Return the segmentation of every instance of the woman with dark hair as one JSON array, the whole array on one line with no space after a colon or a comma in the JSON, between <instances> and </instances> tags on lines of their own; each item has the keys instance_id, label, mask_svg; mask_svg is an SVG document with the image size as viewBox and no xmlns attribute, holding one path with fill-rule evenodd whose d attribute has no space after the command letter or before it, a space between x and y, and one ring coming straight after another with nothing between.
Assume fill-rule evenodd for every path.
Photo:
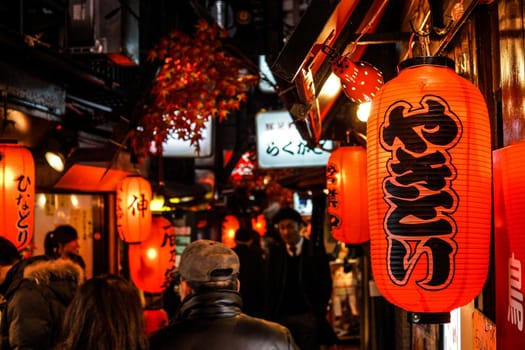
<instances>
[{"instance_id":1,"label":"woman with dark hair","mask_svg":"<svg viewBox=\"0 0 525 350\"><path fill-rule=\"evenodd\" d=\"M55 258L64 258L69 259L78 264L85 270L86 266L84 260L79 254L80 245L79 245L77 229L70 225L61 225L56 227L54 231L48 232L45 237L44 242L45 255Z\"/></svg>"},{"instance_id":2,"label":"woman with dark hair","mask_svg":"<svg viewBox=\"0 0 525 350\"><path fill-rule=\"evenodd\" d=\"M81 286L66 311L57 350L89 350L93 349L104 350L147 350L148 346L144 325L143 311L138 291L133 284L120 276L112 275L104 275L89 279Z\"/></svg>"}]
</instances>

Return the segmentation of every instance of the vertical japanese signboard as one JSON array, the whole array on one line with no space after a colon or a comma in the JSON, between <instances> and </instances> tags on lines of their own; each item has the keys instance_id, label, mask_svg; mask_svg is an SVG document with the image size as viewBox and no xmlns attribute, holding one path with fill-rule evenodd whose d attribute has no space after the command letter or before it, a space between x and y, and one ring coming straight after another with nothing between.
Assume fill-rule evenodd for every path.
<instances>
[{"instance_id":1,"label":"vertical japanese signboard","mask_svg":"<svg viewBox=\"0 0 525 350\"><path fill-rule=\"evenodd\" d=\"M497 349L525 349L524 315L524 299L523 272L525 260L525 238L524 234L525 226L525 183L523 179L525 172L524 160L525 142L506 147L493 152L494 207L496 298Z\"/></svg>"}]
</instances>

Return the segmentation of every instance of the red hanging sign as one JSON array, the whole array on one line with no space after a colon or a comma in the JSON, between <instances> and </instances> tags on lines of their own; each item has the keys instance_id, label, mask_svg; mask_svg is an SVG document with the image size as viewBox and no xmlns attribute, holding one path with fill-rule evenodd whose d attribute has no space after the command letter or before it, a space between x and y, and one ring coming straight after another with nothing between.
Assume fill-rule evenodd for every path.
<instances>
[{"instance_id":1,"label":"red hanging sign","mask_svg":"<svg viewBox=\"0 0 525 350\"><path fill-rule=\"evenodd\" d=\"M525 349L525 319L524 308L525 300L524 296L525 292L524 274L525 266L525 239L523 235L523 229L525 225L525 184L523 180L525 155L525 142L524 142L493 151L494 195L495 263L497 349Z\"/></svg>"}]
</instances>

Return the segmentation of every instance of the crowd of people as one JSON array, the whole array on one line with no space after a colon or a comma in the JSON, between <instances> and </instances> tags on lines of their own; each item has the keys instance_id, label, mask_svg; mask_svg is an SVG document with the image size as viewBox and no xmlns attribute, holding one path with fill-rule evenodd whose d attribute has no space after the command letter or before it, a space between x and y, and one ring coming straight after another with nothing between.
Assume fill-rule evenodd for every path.
<instances>
[{"instance_id":1,"label":"crowd of people","mask_svg":"<svg viewBox=\"0 0 525 350\"><path fill-rule=\"evenodd\" d=\"M0 236L0 299L0 350L62 350L105 349L134 350L195 349L286 349L319 350L324 345L334 344L337 339L326 317L332 284L328 257L323 247L314 243L304 234L306 225L299 213L291 208L282 208L273 218L277 234L271 243L261 244L260 236L251 228L240 228L236 234L236 247L232 249L217 241L202 239L190 243L183 251L177 269L177 309L168 322L162 322L153 329L147 326L144 307L140 292L132 282L120 276L108 274L85 279L84 274L85 265L78 253L78 236L71 226L59 226L45 237L45 254L24 259L12 243Z\"/></svg>"}]
</instances>

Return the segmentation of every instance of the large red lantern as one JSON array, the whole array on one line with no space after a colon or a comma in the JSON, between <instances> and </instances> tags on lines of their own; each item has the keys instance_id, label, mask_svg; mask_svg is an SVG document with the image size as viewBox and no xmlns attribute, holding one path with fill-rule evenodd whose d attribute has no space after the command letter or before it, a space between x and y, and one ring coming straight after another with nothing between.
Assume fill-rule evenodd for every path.
<instances>
[{"instance_id":1,"label":"large red lantern","mask_svg":"<svg viewBox=\"0 0 525 350\"><path fill-rule=\"evenodd\" d=\"M350 244L360 244L368 241L370 237L368 219L368 215L366 159L366 150L360 146L341 146L332 152L329 158L326 169L326 176L328 195L328 202L327 211L329 216L332 236L339 241Z\"/></svg>"},{"instance_id":2,"label":"large red lantern","mask_svg":"<svg viewBox=\"0 0 525 350\"><path fill-rule=\"evenodd\" d=\"M116 196L116 205L117 227L120 238L127 243L138 243L144 240L147 236L151 227L152 213L150 209L150 204L152 197L152 190L149 181L140 176L128 176L118 184Z\"/></svg>"},{"instance_id":3,"label":"large red lantern","mask_svg":"<svg viewBox=\"0 0 525 350\"><path fill-rule=\"evenodd\" d=\"M170 221L163 217L157 216L152 218L152 223L149 231L149 235L142 243L129 245L129 260L130 274L137 288L149 293L160 293L165 290L169 283L170 279L170 275L175 263L176 250L175 239L175 230Z\"/></svg>"},{"instance_id":4,"label":"large red lantern","mask_svg":"<svg viewBox=\"0 0 525 350\"><path fill-rule=\"evenodd\" d=\"M491 222L491 135L487 109L483 96L474 85L454 72L454 62L446 57L417 57L400 63L398 76L383 86L372 101L371 116L367 125L367 154L372 270L378 289L387 300L411 313L411 321L418 322L427 313L440 314L446 319L452 309L465 305L479 293L485 282L488 269Z\"/></svg>"},{"instance_id":5,"label":"large red lantern","mask_svg":"<svg viewBox=\"0 0 525 350\"><path fill-rule=\"evenodd\" d=\"M0 205L0 235L10 240L17 248L20 251L30 244L33 235L34 223L35 181L35 168L33 156L28 149L15 143L5 143L0 145L0 186L1 190Z\"/></svg>"}]
</instances>

